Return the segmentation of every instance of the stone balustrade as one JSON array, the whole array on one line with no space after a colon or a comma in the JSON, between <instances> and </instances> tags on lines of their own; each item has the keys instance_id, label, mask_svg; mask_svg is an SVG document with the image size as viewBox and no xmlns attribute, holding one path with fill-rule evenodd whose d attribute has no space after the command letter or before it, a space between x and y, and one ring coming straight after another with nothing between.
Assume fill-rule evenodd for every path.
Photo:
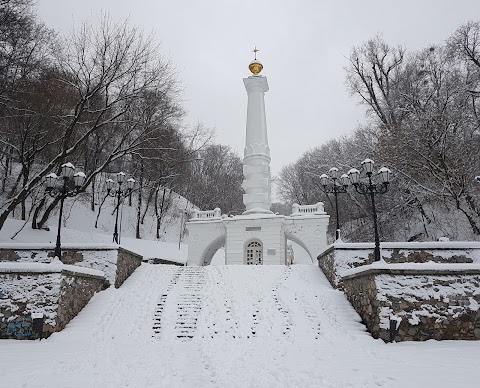
<instances>
[{"instance_id":1,"label":"stone balustrade","mask_svg":"<svg viewBox=\"0 0 480 388\"><path fill-rule=\"evenodd\" d=\"M317 203L312 205L302 205L296 204L296 203L292 205L292 216L297 215L307 215L322 214L326 214L324 210L324 205L321 201Z\"/></svg>"},{"instance_id":2,"label":"stone balustrade","mask_svg":"<svg viewBox=\"0 0 480 388\"><path fill-rule=\"evenodd\" d=\"M213 219L217 218L220 219L221 217L221 210L220 208L216 208L212 210L207 210L203 211L195 209L193 210L192 215L190 221L192 221L200 219Z\"/></svg>"}]
</instances>

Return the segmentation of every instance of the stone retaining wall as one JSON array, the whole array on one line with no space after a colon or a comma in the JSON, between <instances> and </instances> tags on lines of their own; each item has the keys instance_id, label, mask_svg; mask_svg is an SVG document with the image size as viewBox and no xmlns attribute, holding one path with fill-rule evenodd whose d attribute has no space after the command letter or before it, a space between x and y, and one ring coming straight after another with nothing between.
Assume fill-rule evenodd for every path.
<instances>
[{"instance_id":1,"label":"stone retaining wall","mask_svg":"<svg viewBox=\"0 0 480 388\"><path fill-rule=\"evenodd\" d=\"M88 268L96 269L104 272L110 284L114 284L116 288L120 287L123 283L134 271L137 267L141 265L143 257L133 252L117 246L112 246L110 249L100 246L97 248L70 248L62 249L62 253L61 262L68 265L75 265ZM40 249L33 246L29 249L28 247L22 247L20 244L11 248L0 247L0 261L50 263L53 259L53 247Z\"/></svg>"},{"instance_id":2,"label":"stone retaining wall","mask_svg":"<svg viewBox=\"0 0 480 388\"><path fill-rule=\"evenodd\" d=\"M341 288L340 281L341 283L341 277L338 273L337 268L338 265L335 260L335 257L338 251L337 252L332 245L328 250L324 251L318 258L318 265L329 281L331 285L335 288Z\"/></svg>"},{"instance_id":3,"label":"stone retaining wall","mask_svg":"<svg viewBox=\"0 0 480 388\"><path fill-rule=\"evenodd\" d=\"M472 340L480 340L480 270L470 270L461 272L437 271L426 271L385 269L383 270L368 270L343 278L343 288L348 299L374 337L389 341L417 340L421 341L430 339L443 340L455 339Z\"/></svg>"},{"instance_id":4,"label":"stone retaining wall","mask_svg":"<svg viewBox=\"0 0 480 388\"><path fill-rule=\"evenodd\" d=\"M461 244L453 242L439 242L431 243L382 243L381 255L383 260L387 263L393 264L400 263L424 263L431 262L448 264L461 263L480 263L480 244L475 242ZM329 246L318 256L318 264L333 287L342 289L342 276L351 269L366 265L373 264L373 251L374 245L369 243L337 243Z\"/></svg>"},{"instance_id":5,"label":"stone retaining wall","mask_svg":"<svg viewBox=\"0 0 480 388\"><path fill-rule=\"evenodd\" d=\"M122 248L118 248L118 255L116 265L116 271L115 284L114 282L116 288L120 287L123 283L142 263L142 256Z\"/></svg>"},{"instance_id":6,"label":"stone retaining wall","mask_svg":"<svg viewBox=\"0 0 480 388\"><path fill-rule=\"evenodd\" d=\"M89 301L95 293L105 289L108 283L104 277L67 270L46 273L36 272L16 272L0 273L0 338L31 339L50 336L54 332L61 331L71 319L77 315ZM40 328L35 330L35 323L40 323ZM43 318L35 318L39 315Z\"/></svg>"},{"instance_id":7,"label":"stone retaining wall","mask_svg":"<svg viewBox=\"0 0 480 388\"><path fill-rule=\"evenodd\" d=\"M438 242L436 243L382 243L382 262L373 262L373 244L365 243L356 244L338 243L329 246L318 256L318 264L333 287L344 291L348 299L374 337L389 341L440 339L480 339L480 243Z\"/></svg>"}]
</instances>

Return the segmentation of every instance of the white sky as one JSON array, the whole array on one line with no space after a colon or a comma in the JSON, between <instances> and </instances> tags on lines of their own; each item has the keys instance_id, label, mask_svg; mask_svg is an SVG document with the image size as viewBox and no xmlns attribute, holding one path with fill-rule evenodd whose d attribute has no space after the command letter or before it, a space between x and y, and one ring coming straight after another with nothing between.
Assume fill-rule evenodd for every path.
<instances>
[{"instance_id":1,"label":"white sky","mask_svg":"<svg viewBox=\"0 0 480 388\"><path fill-rule=\"evenodd\" d=\"M38 0L39 15L48 26L65 34L85 19L98 19L100 12L105 10L116 20L130 19L132 24L142 27L147 32L154 32L166 56L170 57L178 69L184 92L185 107L188 111L187 124L193 125L200 121L208 126L216 128L216 142L232 146L242 157L245 137L246 99L242 78L249 76L248 65L253 58L252 48L256 45L261 51L257 54L264 66L263 75L267 76L270 90L266 95L267 122L272 161L272 172L275 176L284 165L296 161L305 151L339 135L348 133L365 120L364 109L358 106L355 98L349 96L345 84L345 68L351 48L380 33L388 43L404 45L408 49L416 49L443 42L459 25L473 19L480 19L480 1L476 0L295 0L176 0L172 1L150 0Z\"/></svg>"}]
</instances>

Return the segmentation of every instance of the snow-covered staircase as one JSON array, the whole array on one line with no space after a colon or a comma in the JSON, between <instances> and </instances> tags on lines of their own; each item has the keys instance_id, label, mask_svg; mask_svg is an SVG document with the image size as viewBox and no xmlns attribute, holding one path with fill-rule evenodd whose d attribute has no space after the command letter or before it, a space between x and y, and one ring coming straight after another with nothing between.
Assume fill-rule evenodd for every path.
<instances>
[{"instance_id":1,"label":"snow-covered staircase","mask_svg":"<svg viewBox=\"0 0 480 388\"><path fill-rule=\"evenodd\" d=\"M334 308L331 298L340 299L345 302L342 294L332 289L316 266L300 265L290 267L273 266L178 267L173 270L166 266L157 265L150 268L151 271L170 271L170 280L159 293L153 314L152 337L158 340L173 339L185 341L200 339L220 339L225 338L244 339L278 336L292 342L299 336L318 340L321 336L323 326L331 328L330 324L335 318L331 316Z\"/></svg>"},{"instance_id":2,"label":"snow-covered staircase","mask_svg":"<svg viewBox=\"0 0 480 388\"><path fill-rule=\"evenodd\" d=\"M205 267L182 267L173 273L170 283L165 292L161 295L155 311L153 327L154 337L160 338L162 333L162 329L165 320L170 323L174 322L174 331L176 338L188 340L194 337L197 324L198 316L202 308L205 271ZM174 305L176 309L174 316L173 321L171 316L167 317L165 313L165 306L167 301L171 311Z\"/></svg>"},{"instance_id":3,"label":"snow-covered staircase","mask_svg":"<svg viewBox=\"0 0 480 388\"><path fill-rule=\"evenodd\" d=\"M177 299L177 308L175 328L177 338L186 339L190 339L194 336L197 325L198 316L202 308L203 294L203 286L205 282L204 278L205 274L204 268L200 267L184 267L182 275L178 284L181 289L180 293Z\"/></svg>"},{"instance_id":4,"label":"snow-covered staircase","mask_svg":"<svg viewBox=\"0 0 480 388\"><path fill-rule=\"evenodd\" d=\"M170 291L177 283L180 276L182 272L182 269L178 269L178 270L174 272L169 283L169 284L164 293L161 294L159 301L155 310L154 316L154 320L153 329L155 334L160 334L162 327L162 318L166 301Z\"/></svg>"},{"instance_id":5,"label":"snow-covered staircase","mask_svg":"<svg viewBox=\"0 0 480 388\"><path fill-rule=\"evenodd\" d=\"M89 304L56 338L71 335L98 341L104 338L128 338L134 341L184 342L217 340L226 341L278 340L292 342L299 340L311 341L359 334L365 330L359 322L359 318L342 293L332 288L318 267L313 265L273 266L230 266L180 267L165 265L142 264L120 289L109 289L96 295Z\"/></svg>"}]
</instances>

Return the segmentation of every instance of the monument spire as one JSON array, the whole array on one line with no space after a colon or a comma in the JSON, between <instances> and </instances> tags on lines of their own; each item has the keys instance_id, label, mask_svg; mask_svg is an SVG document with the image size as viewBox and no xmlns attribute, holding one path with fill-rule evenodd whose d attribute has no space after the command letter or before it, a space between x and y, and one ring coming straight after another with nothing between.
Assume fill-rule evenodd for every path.
<instances>
[{"instance_id":1,"label":"monument spire","mask_svg":"<svg viewBox=\"0 0 480 388\"><path fill-rule=\"evenodd\" d=\"M255 47L253 51L255 54L255 58L249 65L249 69L253 75L243 79L248 97L246 131L246 140L244 152L243 169L245 178L242 185L245 191L243 201L246 207L244 214L253 214L258 213L271 214L270 208L271 204L270 183L270 151L268 143L265 108L264 95L269 89L266 77L259 74L263 68L262 63L257 59L256 55L259 50Z\"/></svg>"}]
</instances>

